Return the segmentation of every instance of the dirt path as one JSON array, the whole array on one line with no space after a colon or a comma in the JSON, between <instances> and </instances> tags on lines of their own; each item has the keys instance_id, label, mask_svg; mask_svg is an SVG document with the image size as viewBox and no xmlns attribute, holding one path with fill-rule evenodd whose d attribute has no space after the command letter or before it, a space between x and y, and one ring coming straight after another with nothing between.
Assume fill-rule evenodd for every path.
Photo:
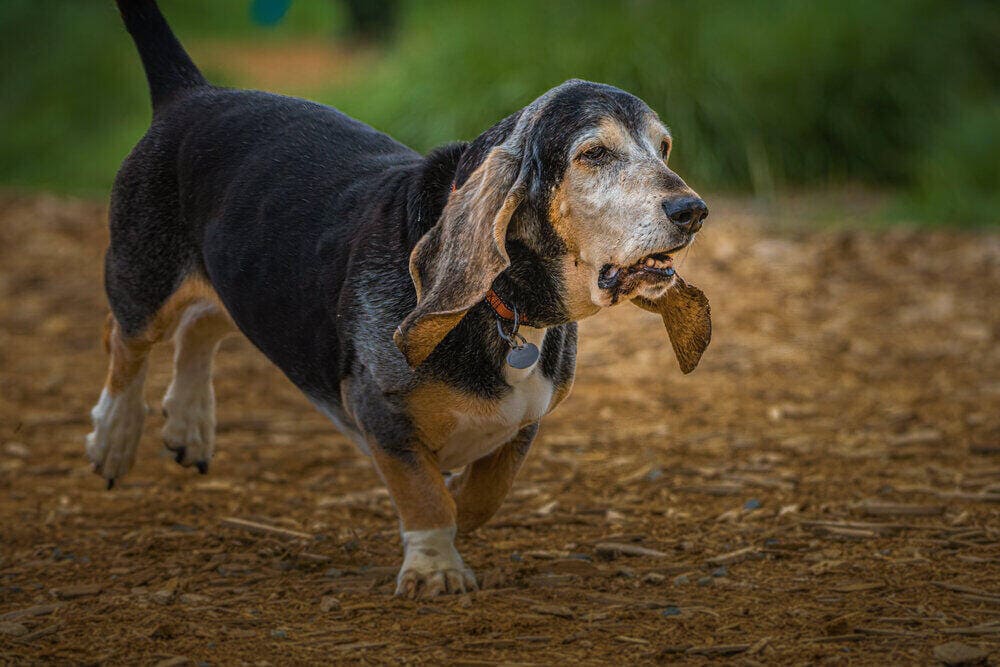
<instances>
[{"instance_id":1,"label":"dirt path","mask_svg":"<svg viewBox=\"0 0 1000 667\"><path fill-rule=\"evenodd\" d=\"M549 418L510 499L492 523L459 544L485 590L452 599L411 602L391 597L400 550L392 508L369 465L244 339L226 341L218 362L219 451L206 478L180 468L161 452L159 401L168 379L168 348L155 355L147 395L152 410L135 470L109 493L84 462L82 441L105 370L99 335L106 307L100 285L101 252L106 241L102 206L76 201L0 198L0 662L152 663L183 656L198 664L367 662L599 664L671 662L928 664L935 647L954 640L1000 654L1000 236L915 232L768 234L734 202L721 206L680 272L711 296L716 336L699 370L685 378L676 368L657 318L627 305L584 323L577 385L570 399ZM223 523L231 516L308 534L308 539L253 533ZM662 552L629 557L608 542Z\"/></svg>"}]
</instances>

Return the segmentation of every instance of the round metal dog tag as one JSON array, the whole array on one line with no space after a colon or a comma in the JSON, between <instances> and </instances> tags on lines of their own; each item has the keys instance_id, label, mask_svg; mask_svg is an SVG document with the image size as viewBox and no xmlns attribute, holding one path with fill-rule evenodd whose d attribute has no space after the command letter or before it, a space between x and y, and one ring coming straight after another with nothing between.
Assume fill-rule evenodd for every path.
<instances>
[{"instance_id":1,"label":"round metal dog tag","mask_svg":"<svg viewBox=\"0 0 1000 667\"><path fill-rule=\"evenodd\" d=\"M537 346L530 342L521 346L515 347L510 350L506 358L508 365L516 369L525 369L529 368L535 364L539 357L539 350Z\"/></svg>"}]
</instances>

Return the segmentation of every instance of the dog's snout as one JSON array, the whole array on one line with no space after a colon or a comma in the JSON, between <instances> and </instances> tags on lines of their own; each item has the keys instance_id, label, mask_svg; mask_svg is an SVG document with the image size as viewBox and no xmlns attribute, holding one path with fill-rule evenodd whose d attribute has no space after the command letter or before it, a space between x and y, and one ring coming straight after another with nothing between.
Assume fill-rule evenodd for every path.
<instances>
[{"instance_id":1,"label":"dog's snout","mask_svg":"<svg viewBox=\"0 0 1000 667\"><path fill-rule=\"evenodd\" d=\"M693 233L700 229L708 215L708 208L704 201L697 197L683 197L681 198L664 200L662 206L669 220L686 231Z\"/></svg>"}]
</instances>

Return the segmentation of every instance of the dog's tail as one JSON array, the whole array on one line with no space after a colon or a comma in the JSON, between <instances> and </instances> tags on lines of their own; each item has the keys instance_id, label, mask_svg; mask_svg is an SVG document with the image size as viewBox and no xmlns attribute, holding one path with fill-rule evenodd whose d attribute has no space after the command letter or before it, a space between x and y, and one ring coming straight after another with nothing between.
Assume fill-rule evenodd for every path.
<instances>
[{"instance_id":1,"label":"dog's tail","mask_svg":"<svg viewBox=\"0 0 1000 667\"><path fill-rule=\"evenodd\" d=\"M154 0L115 0L126 27L132 37L141 58L147 77L154 111L164 103L182 91L209 85L175 36Z\"/></svg>"}]
</instances>

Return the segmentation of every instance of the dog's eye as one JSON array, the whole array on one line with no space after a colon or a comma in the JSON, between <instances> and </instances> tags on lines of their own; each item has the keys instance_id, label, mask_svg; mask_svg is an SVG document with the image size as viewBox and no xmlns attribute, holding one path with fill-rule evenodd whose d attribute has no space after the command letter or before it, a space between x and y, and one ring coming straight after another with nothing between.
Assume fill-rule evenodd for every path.
<instances>
[{"instance_id":1,"label":"dog's eye","mask_svg":"<svg viewBox=\"0 0 1000 667\"><path fill-rule=\"evenodd\" d=\"M592 162L597 162L603 160L609 153L608 149L602 145L596 145L580 153L580 157Z\"/></svg>"}]
</instances>

